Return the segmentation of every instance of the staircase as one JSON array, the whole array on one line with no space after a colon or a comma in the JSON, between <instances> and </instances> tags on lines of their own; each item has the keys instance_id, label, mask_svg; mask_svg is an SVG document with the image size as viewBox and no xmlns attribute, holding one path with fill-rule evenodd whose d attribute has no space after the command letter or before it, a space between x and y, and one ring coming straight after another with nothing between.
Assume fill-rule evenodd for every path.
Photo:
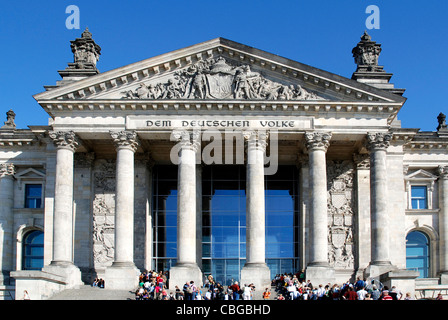
<instances>
[{"instance_id":1,"label":"staircase","mask_svg":"<svg viewBox=\"0 0 448 320\"><path fill-rule=\"evenodd\" d=\"M439 278L422 278L420 279L416 279L415 295L415 299L435 299L440 292L444 300L448 300L448 285L443 285L439 284Z\"/></svg>"},{"instance_id":2,"label":"staircase","mask_svg":"<svg viewBox=\"0 0 448 320\"><path fill-rule=\"evenodd\" d=\"M85 285L75 289L68 289L61 292L49 298L48 300L135 300L135 292L127 290L112 290L102 289L97 287L93 287L89 285Z\"/></svg>"}]
</instances>

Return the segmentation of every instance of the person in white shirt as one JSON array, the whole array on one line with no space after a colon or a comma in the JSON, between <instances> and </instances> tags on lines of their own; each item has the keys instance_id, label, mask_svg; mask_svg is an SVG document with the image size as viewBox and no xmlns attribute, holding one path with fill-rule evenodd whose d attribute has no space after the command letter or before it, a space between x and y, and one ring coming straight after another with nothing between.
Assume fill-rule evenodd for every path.
<instances>
[{"instance_id":1,"label":"person in white shirt","mask_svg":"<svg viewBox=\"0 0 448 320\"><path fill-rule=\"evenodd\" d=\"M363 288L357 291L358 299L359 300L365 300L366 294L369 293L365 290L364 286Z\"/></svg>"},{"instance_id":2,"label":"person in white shirt","mask_svg":"<svg viewBox=\"0 0 448 320\"><path fill-rule=\"evenodd\" d=\"M243 300L251 300L251 287L246 285L247 284L245 284L243 292Z\"/></svg>"},{"instance_id":3,"label":"person in white shirt","mask_svg":"<svg viewBox=\"0 0 448 320\"><path fill-rule=\"evenodd\" d=\"M212 295L211 290L208 290L205 295L205 300L210 300L212 299Z\"/></svg>"},{"instance_id":4,"label":"person in white shirt","mask_svg":"<svg viewBox=\"0 0 448 320\"><path fill-rule=\"evenodd\" d=\"M323 286L321 285L323 284L320 284L317 290L317 296L318 300L322 300L325 293L325 290Z\"/></svg>"}]
</instances>

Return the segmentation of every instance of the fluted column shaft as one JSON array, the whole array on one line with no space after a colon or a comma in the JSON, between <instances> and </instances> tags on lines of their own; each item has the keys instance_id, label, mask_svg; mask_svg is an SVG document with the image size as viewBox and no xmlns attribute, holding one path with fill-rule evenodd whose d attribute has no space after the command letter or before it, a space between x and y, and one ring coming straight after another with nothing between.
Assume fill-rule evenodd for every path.
<instances>
[{"instance_id":1,"label":"fluted column shaft","mask_svg":"<svg viewBox=\"0 0 448 320\"><path fill-rule=\"evenodd\" d=\"M387 151L392 135L388 133L367 133L367 147L370 152L370 175L371 209L371 233L372 238L371 249L371 264L376 265L386 265L390 264L389 249L389 230L388 226L389 222L387 208L387 200L388 196L387 187L387 167L386 163Z\"/></svg>"},{"instance_id":2,"label":"fluted column shaft","mask_svg":"<svg viewBox=\"0 0 448 320\"><path fill-rule=\"evenodd\" d=\"M7 272L13 270L13 218L14 196L14 178L15 168L13 164L9 163L0 165L0 238L3 242L3 244L0 248L0 271ZM2 283L2 276L0 272L0 286Z\"/></svg>"},{"instance_id":3,"label":"fluted column shaft","mask_svg":"<svg viewBox=\"0 0 448 320\"><path fill-rule=\"evenodd\" d=\"M249 131L244 133L244 137L247 142L247 156L246 179L246 264L265 264L265 199L264 176L264 159L267 143L267 133L262 131Z\"/></svg>"},{"instance_id":4,"label":"fluted column shaft","mask_svg":"<svg viewBox=\"0 0 448 320\"><path fill-rule=\"evenodd\" d=\"M331 133L323 132L314 132L305 134L307 148L309 156L310 184L311 196L310 221L310 240L311 244L310 251L310 261L309 266L328 266L328 224L327 201L327 184L326 161L326 152L330 143Z\"/></svg>"},{"instance_id":5,"label":"fluted column shaft","mask_svg":"<svg viewBox=\"0 0 448 320\"><path fill-rule=\"evenodd\" d=\"M60 131L58 132L50 132L49 135L56 146L56 165L55 180L54 203L53 230L53 256L52 265L69 265L73 264L73 192L74 160L74 153L78 145L78 140L73 131L65 132Z\"/></svg>"},{"instance_id":6,"label":"fluted column shaft","mask_svg":"<svg viewBox=\"0 0 448 320\"><path fill-rule=\"evenodd\" d=\"M120 132L110 132L115 144L117 152L116 169L116 188L115 211L115 238L114 265L123 266L130 266L134 265L133 259L134 253L134 154L138 145L136 132L122 131Z\"/></svg>"},{"instance_id":7,"label":"fluted column shaft","mask_svg":"<svg viewBox=\"0 0 448 320\"><path fill-rule=\"evenodd\" d=\"M177 202L178 206L177 219L177 233L178 237L177 244L177 253L178 257L177 265L196 265L196 175L196 152L200 145L199 137L197 132L179 131L173 133L174 137L180 142L180 146L178 164L178 194Z\"/></svg>"}]
</instances>

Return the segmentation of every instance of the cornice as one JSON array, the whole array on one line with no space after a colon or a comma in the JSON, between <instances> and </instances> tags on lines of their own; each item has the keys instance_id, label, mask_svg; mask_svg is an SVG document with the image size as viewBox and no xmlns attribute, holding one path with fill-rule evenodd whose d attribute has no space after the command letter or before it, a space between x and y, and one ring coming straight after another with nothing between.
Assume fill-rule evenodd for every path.
<instances>
[{"instance_id":1,"label":"cornice","mask_svg":"<svg viewBox=\"0 0 448 320\"><path fill-rule=\"evenodd\" d=\"M315 100L311 101L275 101L267 100L263 101L231 100L226 101L206 100L165 100L161 101L147 100L88 100L82 101L60 100L46 100L39 102L44 109L51 117L57 117L59 113L67 117L67 112L72 113L77 112L81 113L96 112L118 112L153 111L157 112L172 111L177 112L181 111L186 112L204 111L227 112L233 112L252 111L279 113L301 112L307 114L324 113L347 113L351 114L358 113L363 113L375 115L381 114L388 119L388 124L391 124L401 107L401 103L367 102L341 102L321 101Z\"/></svg>"},{"instance_id":2,"label":"cornice","mask_svg":"<svg viewBox=\"0 0 448 320\"><path fill-rule=\"evenodd\" d=\"M201 60L224 55L236 61L258 67L270 72L274 71L280 75L295 79L300 79L324 90L329 90L343 94L351 100L363 99L369 101L380 100L384 102L397 102L402 105L406 100L405 98L341 76L288 59L260 50L221 38L212 40L151 58L109 71L35 95L34 97L40 104L42 100L55 99L72 100L87 99L93 94L104 92L148 80L155 76L161 75L181 69Z\"/></svg>"}]
</instances>

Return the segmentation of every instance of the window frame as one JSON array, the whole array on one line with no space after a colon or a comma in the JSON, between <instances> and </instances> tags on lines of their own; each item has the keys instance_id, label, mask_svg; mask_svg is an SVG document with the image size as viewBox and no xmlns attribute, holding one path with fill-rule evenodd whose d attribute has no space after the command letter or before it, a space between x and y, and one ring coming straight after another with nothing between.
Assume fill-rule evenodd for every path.
<instances>
[{"instance_id":1,"label":"window frame","mask_svg":"<svg viewBox=\"0 0 448 320\"><path fill-rule=\"evenodd\" d=\"M412 211L433 210L433 198L434 192L435 182L438 178L437 176L423 169L419 169L409 174L404 177L405 181L407 198L407 209ZM420 187L426 187L426 208L413 208L412 203L413 198L412 195L412 187Z\"/></svg>"}]
</instances>

